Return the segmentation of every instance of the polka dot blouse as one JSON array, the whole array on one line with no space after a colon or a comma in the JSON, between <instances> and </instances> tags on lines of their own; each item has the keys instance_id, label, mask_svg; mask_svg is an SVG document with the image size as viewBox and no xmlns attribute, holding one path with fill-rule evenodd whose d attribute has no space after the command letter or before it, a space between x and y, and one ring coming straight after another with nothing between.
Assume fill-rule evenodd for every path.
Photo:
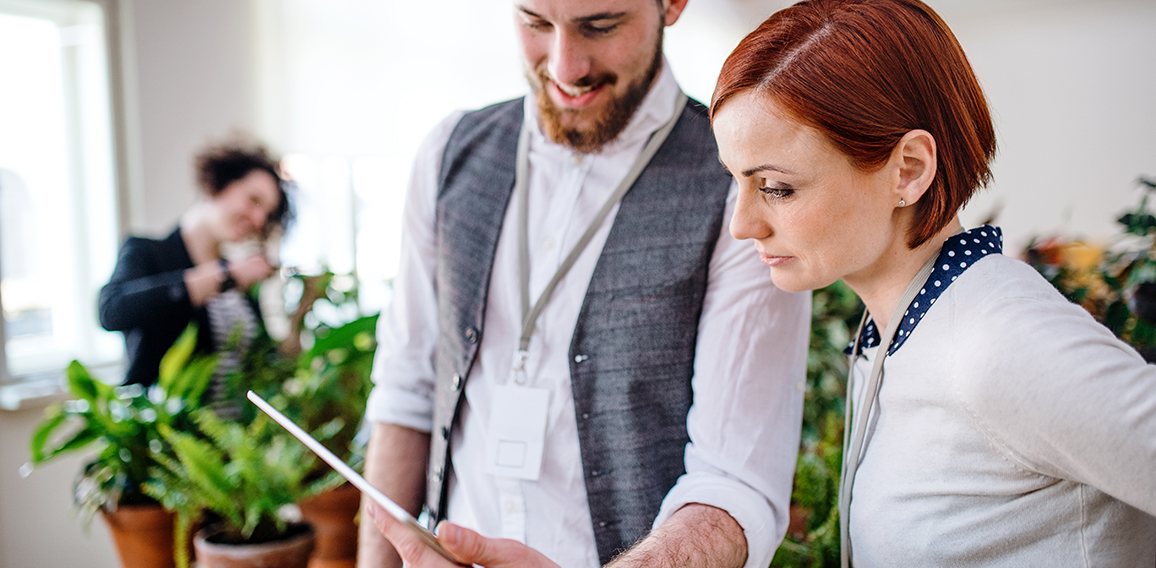
<instances>
[{"instance_id":1,"label":"polka dot blouse","mask_svg":"<svg viewBox=\"0 0 1156 568\"><path fill-rule=\"evenodd\" d=\"M903 319L888 350L888 355L892 355L899 349L941 294L968 268L980 259L990 254L1002 254L1003 237L1000 229L989 225L986 225L954 235L946 240L936 260L934 269L928 277L920 291L904 313ZM861 350L879 345L881 338L873 319L867 322L860 337ZM850 354L854 344L848 346L846 353Z\"/></svg>"}]
</instances>

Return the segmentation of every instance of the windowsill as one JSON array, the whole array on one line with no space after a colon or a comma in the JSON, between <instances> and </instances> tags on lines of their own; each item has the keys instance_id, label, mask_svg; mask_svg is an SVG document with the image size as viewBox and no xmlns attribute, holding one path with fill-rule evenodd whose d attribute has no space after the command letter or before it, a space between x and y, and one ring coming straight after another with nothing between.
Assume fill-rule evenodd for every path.
<instances>
[{"instance_id":1,"label":"windowsill","mask_svg":"<svg viewBox=\"0 0 1156 568\"><path fill-rule=\"evenodd\" d=\"M15 382L0 385L0 411L16 411L43 408L53 403L68 400L73 398L68 388L66 375L64 369L53 372L45 372L18 378ZM105 365L88 367L93 376L109 384L118 384L124 375L123 362Z\"/></svg>"}]
</instances>

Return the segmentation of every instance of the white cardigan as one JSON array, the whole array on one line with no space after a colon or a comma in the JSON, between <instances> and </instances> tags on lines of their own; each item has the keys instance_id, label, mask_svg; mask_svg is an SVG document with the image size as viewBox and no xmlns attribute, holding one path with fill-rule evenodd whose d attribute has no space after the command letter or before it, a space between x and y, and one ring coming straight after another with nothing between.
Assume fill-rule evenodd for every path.
<instances>
[{"instance_id":1,"label":"white cardigan","mask_svg":"<svg viewBox=\"0 0 1156 568\"><path fill-rule=\"evenodd\" d=\"M853 564L857 568L908 566L933 567L1156 567L1156 458L1156 370L1078 306L1067 301L1033 269L1018 261L995 253L976 262L946 289L906 341L886 362L882 386L870 423L849 509ZM856 361L856 400L862 400L862 389L879 348L875 346Z\"/></svg>"}]
</instances>

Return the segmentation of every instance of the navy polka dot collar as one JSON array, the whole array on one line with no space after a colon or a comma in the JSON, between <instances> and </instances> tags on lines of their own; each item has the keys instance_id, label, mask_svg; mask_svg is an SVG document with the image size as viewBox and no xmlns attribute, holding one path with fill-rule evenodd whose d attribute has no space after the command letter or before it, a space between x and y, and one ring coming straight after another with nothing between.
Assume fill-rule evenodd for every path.
<instances>
[{"instance_id":1,"label":"navy polka dot collar","mask_svg":"<svg viewBox=\"0 0 1156 568\"><path fill-rule=\"evenodd\" d=\"M925 282L923 287L904 313L903 319L888 351L888 355L892 355L899 349L941 294L968 268L980 259L990 254L1002 254L1003 232L998 228L988 224L974 229L956 234L945 241L936 260L934 269ZM873 319L867 322L860 337L861 350L876 347L882 339ZM845 351L849 355L854 346L853 341Z\"/></svg>"}]
</instances>

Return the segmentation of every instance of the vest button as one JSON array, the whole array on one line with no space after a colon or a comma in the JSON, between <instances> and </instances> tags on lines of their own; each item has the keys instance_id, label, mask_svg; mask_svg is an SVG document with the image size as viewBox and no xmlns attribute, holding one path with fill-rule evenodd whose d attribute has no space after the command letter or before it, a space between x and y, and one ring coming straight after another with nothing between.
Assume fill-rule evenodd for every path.
<instances>
[{"instance_id":1,"label":"vest button","mask_svg":"<svg viewBox=\"0 0 1156 568\"><path fill-rule=\"evenodd\" d=\"M476 329L472 327L467 327L464 331L464 335L467 341L472 344L477 343L478 337L478 333Z\"/></svg>"},{"instance_id":2,"label":"vest button","mask_svg":"<svg viewBox=\"0 0 1156 568\"><path fill-rule=\"evenodd\" d=\"M589 359L589 356L584 354L579 354L581 355L576 355L574 358L574 362L579 364L584 362Z\"/></svg>"},{"instance_id":3,"label":"vest button","mask_svg":"<svg viewBox=\"0 0 1156 568\"><path fill-rule=\"evenodd\" d=\"M583 413L582 415L582 419L584 420L588 420L590 416L589 415L588 413Z\"/></svg>"},{"instance_id":4,"label":"vest button","mask_svg":"<svg viewBox=\"0 0 1156 568\"><path fill-rule=\"evenodd\" d=\"M454 390L460 390L462 385L462 378L460 374L455 374L452 378L452 385Z\"/></svg>"},{"instance_id":5,"label":"vest button","mask_svg":"<svg viewBox=\"0 0 1156 568\"><path fill-rule=\"evenodd\" d=\"M607 522L603 521L601 521L597 524L599 524L599 527L603 528L607 526Z\"/></svg>"},{"instance_id":6,"label":"vest button","mask_svg":"<svg viewBox=\"0 0 1156 568\"><path fill-rule=\"evenodd\" d=\"M440 429L440 436L443 441L448 439L449 433L449 428L446 426L442 426Z\"/></svg>"}]
</instances>

